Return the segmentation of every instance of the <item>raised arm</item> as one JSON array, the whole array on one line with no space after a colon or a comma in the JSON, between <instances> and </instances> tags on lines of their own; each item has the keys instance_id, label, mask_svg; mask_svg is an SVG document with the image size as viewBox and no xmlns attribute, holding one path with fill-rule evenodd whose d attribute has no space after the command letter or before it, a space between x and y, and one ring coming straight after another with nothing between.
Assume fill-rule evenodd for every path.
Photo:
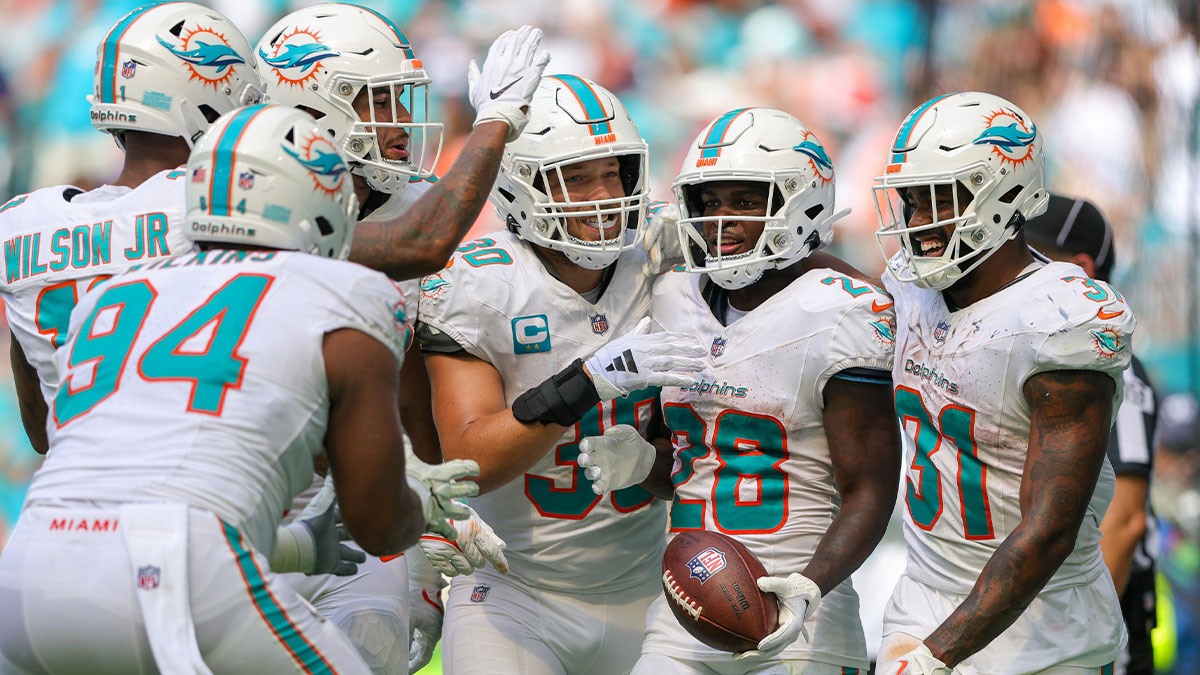
<instances>
[{"instance_id":1,"label":"raised arm","mask_svg":"<svg viewBox=\"0 0 1200 675\"><path fill-rule=\"evenodd\" d=\"M477 112L474 128L453 167L407 211L393 221L358 223L349 260L383 272L394 279L403 280L431 274L442 268L476 219L496 178L504 145L518 136L528 120L528 107L549 59L548 53L539 50L542 34L539 29L525 26L518 30L505 32L493 43L481 71L473 61L469 72L469 96Z\"/></svg>"},{"instance_id":2,"label":"raised arm","mask_svg":"<svg viewBox=\"0 0 1200 675\"><path fill-rule=\"evenodd\" d=\"M1030 437L1020 494L1022 521L996 550L964 602L924 641L932 654L951 667L983 648L1017 620L1073 550L1106 454L1115 382L1101 371L1046 371L1032 377L1024 384L1023 393L1031 411Z\"/></svg>"}]
</instances>

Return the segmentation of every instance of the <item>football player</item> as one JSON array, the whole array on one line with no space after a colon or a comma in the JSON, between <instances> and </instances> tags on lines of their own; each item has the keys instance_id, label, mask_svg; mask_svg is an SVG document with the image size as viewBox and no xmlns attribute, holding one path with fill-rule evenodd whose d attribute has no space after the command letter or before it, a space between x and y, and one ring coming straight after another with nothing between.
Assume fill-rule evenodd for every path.
<instances>
[{"instance_id":1,"label":"football player","mask_svg":"<svg viewBox=\"0 0 1200 675\"><path fill-rule=\"evenodd\" d=\"M399 282L408 300L407 315L416 317L417 278L440 268L477 216L499 164L500 152L507 138L520 132L526 106L549 56L538 50L541 32L528 26L497 39L485 62L482 83L478 71L471 75L479 117L476 124L497 120L505 124L485 124L470 136L456 165L440 183L431 173L440 152L442 125L429 119L429 77L407 37L393 22L372 9L348 4L323 3L289 13L267 30L255 49L268 101L312 112L349 160L353 187L361 205L350 260L378 269ZM425 561L406 556L385 561L369 557L355 576L291 577L297 589L350 635L376 673L409 672L427 663L440 632L441 575ZM442 461L427 395L428 383L420 354L405 359L401 376L401 417L415 453L426 462ZM467 563L459 547L470 550L477 536L502 567L502 544L474 517L457 523L457 541L431 535L422 542L436 559L439 555ZM409 635L415 630L420 638L409 647ZM292 506L296 512L305 507L302 499ZM410 626L410 604L423 610L413 613ZM490 93L512 85L492 99Z\"/></svg>"},{"instance_id":2,"label":"football player","mask_svg":"<svg viewBox=\"0 0 1200 675\"><path fill-rule=\"evenodd\" d=\"M711 346L705 366L687 385L662 389L662 412L675 447L670 530L708 529L736 537L766 566L769 576L758 580L761 589L779 596L779 626L751 652L735 655L706 646L684 631L661 594L650 610L642 654L633 672L695 674L746 672L842 673L869 667L856 595L849 578L880 540L895 501L901 439L892 417L890 374L894 336L893 304L881 289L811 261L809 255L832 240L836 178L831 160L817 136L787 112L764 108L744 108L718 115L693 141L673 186L680 217L676 233L685 264L656 281L651 314L659 325L685 328ZM603 490L643 480L655 456L655 447L616 425L601 437L584 439L580 461Z\"/></svg>"},{"instance_id":3,"label":"football player","mask_svg":"<svg viewBox=\"0 0 1200 675\"><path fill-rule=\"evenodd\" d=\"M52 186L12 198L0 208L5 250L0 288L11 333L11 362L23 423L35 451L47 451L47 403L56 393L59 379L52 356L65 341L71 310L91 286L132 265L192 250L182 231L185 173L181 169L195 140L222 114L259 99L261 90L249 44L235 26L219 12L190 2L176 2L135 9L112 26L98 46L90 115L94 128L111 134L124 152L123 168L113 183L86 192L70 185Z\"/></svg>"},{"instance_id":4,"label":"football player","mask_svg":"<svg viewBox=\"0 0 1200 675\"><path fill-rule=\"evenodd\" d=\"M909 563L886 608L878 668L889 675L1003 673L1091 673L1110 667L1127 640L1117 597L1101 553L1099 523L1113 492L1114 474L1105 454L1110 428L1121 397L1136 319L1118 291L1073 264L1046 261L1027 247L1023 224L1044 211L1049 197L1044 184L1043 139L1034 121L1013 103L988 93L968 92L937 96L911 111L897 132L883 175L877 179L881 248L891 254L883 281L896 302L895 409L908 441L905 535Z\"/></svg>"},{"instance_id":5,"label":"football player","mask_svg":"<svg viewBox=\"0 0 1200 675\"><path fill-rule=\"evenodd\" d=\"M1156 623L1155 562L1158 556L1158 527L1149 501L1150 481L1154 463L1158 397L1140 360L1131 354L1130 367L1124 371L1124 397L1116 415L1114 428L1109 437L1107 455L1117 477L1113 497L1101 523L1101 549L1121 600L1121 609L1129 636L1128 645L1115 664L1114 675L1153 675L1154 665L1151 631ZM1091 278L1108 282L1115 262L1115 245L1112 228L1102 213L1089 201L1052 194L1045 214L1027 221L1026 232L1030 244L1050 259L1077 263Z\"/></svg>"},{"instance_id":6,"label":"football player","mask_svg":"<svg viewBox=\"0 0 1200 675\"><path fill-rule=\"evenodd\" d=\"M445 456L479 461L483 494L472 505L506 543L512 571L505 577L485 567L451 581L442 657L448 672L570 674L627 672L635 661L648 605L657 592L665 529L664 504L639 486L598 497L576 461L579 440L621 423L646 432L659 387L689 382L704 350L692 337L677 333L647 334L650 285L632 229L643 220L647 194L647 147L622 103L609 91L582 77L565 74L544 77L533 99L526 131L507 147L491 197L508 228L461 246L446 269L423 280L417 333L431 376L435 417Z\"/></svg>"},{"instance_id":7,"label":"football player","mask_svg":"<svg viewBox=\"0 0 1200 675\"><path fill-rule=\"evenodd\" d=\"M456 481L477 469L471 462L449 463L418 481L406 480L401 430L396 411L397 372L404 350L403 296L383 274L343 261L349 248L357 206L343 158L310 116L287 107L258 105L236 110L218 120L190 153L183 233L200 247L191 255L148 262L85 296L72 316L67 342L55 357L63 378L52 405L52 450L31 484L24 512L0 561L0 654L23 672L370 672L346 637L269 571L263 552L275 549L275 528L292 497L309 483L317 455L327 456L345 525L366 551L376 555L395 554L414 543L425 528L454 532L446 518L466 515L454 500L477 492L477 484Z\"/></svg>"}]
</instances>

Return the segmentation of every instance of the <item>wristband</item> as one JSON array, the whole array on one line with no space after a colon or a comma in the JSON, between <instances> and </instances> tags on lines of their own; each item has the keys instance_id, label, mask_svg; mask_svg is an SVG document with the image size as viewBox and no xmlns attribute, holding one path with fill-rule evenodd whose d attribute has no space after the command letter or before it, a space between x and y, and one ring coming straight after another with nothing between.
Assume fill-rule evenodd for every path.
<instances>
[{"instance_id":1,"label":"wristband","mask_svg":"<svg viewBox=\"0 0 1200 675\"><path fill-rule=\"evenodd\" d=\"M571 427L600 402L596 387L584 369L582 359L576 359L568 367L520 395L512 404L512 414L521 423L556 424Z\"/></svg>"}]
</instances>

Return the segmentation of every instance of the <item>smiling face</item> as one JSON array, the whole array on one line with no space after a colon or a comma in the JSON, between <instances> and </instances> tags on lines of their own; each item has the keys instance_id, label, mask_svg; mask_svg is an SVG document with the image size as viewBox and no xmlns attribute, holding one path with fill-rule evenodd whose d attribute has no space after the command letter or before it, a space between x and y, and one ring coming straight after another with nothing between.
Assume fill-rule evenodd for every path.
<instances>
[{"instance_id":1,"label":"smiling face","mask_svg":"<svg viewBox=\"0 0 1200 675\"><path fill-rule=\"evenodd\" d=\"M766 183L751 181L719 181L704 183L699 188L700 216L716 220L704 220L704 237L710 258L738 256L752 252L757 245L765 226L763 218L767 213L769 198L769 187Z\"/></svg>"},{"instance_id":2,"label":"smiling face","mask_svg":"<svg viewBox=\"0 0 1200 675\"><path fill-rule=\"evenodd\" d=\"M620 161L615 157L605 157L563 165L548 171L549 194L553 202L566 203L616 200L627 196L620 170ZM591 215L565 218L568 235L586 242L617 239L626 224L614 202L599 206L565 206L560 208L565 214L586 213Z\"/></svg>"},{"instance_id":3,"label":"smiling face","mask_svg":"<svg viewBox=\"0 0 1200 675\"><path fill-rule=\"evenodd\" d=\"M412 123L413 119L411 112L404 105L404 87L363 87L353 102L353 108L363 123L379 122L380 126L368 126L365 130L374 132L382 158L387 162L404 163L409 162L409 131L407 127L395 125Z\"/></svg>"},{"instance_id":4,"label":"smiling face","mask_svg":"<svg viewBox=\"0 0 1200 675\"><path fill-rule=\"evenodd\" d=\"M936 222L946 224L915 231L908 234L914 256L922 257L939 257L945 253L955 235L957 225L953 219L966 210L972 199L971 193L961 184L957 184L957 213L954 196L949 185L937 185L932 191L923 186L906 188L899 191L907 216L907 227L912 229L928 226Z\"/></svg>"}]
</instances>

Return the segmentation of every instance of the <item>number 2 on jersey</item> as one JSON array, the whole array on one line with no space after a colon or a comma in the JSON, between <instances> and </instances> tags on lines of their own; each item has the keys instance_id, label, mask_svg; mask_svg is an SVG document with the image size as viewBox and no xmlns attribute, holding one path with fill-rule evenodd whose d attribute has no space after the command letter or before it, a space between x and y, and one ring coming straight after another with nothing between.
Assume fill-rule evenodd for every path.
<instances>
[{"instance_id":1,"label":"number 2 on jersey","mask_svg":"<svg viewBox=\"0 0 1200 675\"><path fill-rule=\"evenodd\" d=\"M236 354L257 307L273 280L270 276L243 274L233 278L145 350L138 362L138 373L146 381L182 380L191 384L188 408L190 412L219 415L228 389L240 387L246 361ZM118 390L134 344L157 294L149 282L142 280L108 287L81 326L68 360L68 370L55 401L55 421L60 427L85 414ZM84 381L88 369L91 381Z\"/></svg>"},{"instance_id":2,"label":"number 2 on jersey","mask_svg":"<svg viewBox=\"0 0 1200 675\"><path fill-rule=\"evenodd\" d=\"M919 391L898 385L895 395L896 412L904 429L910 429L909 424L915 424L915 450L911 467L918 473L918 479L907 478L906 503L914 524L925 530L931 530L943 514L944 507L941 476L931 456L944 449L946 439L951 441L957 450L957 485L964 535L968 540L989 540L995 536L991 519L989 498L986 492L986 468L978 457L974 434L975 410L949 404L940 411L936 425L925 405Z\"/></svg>"}]
</instances>

